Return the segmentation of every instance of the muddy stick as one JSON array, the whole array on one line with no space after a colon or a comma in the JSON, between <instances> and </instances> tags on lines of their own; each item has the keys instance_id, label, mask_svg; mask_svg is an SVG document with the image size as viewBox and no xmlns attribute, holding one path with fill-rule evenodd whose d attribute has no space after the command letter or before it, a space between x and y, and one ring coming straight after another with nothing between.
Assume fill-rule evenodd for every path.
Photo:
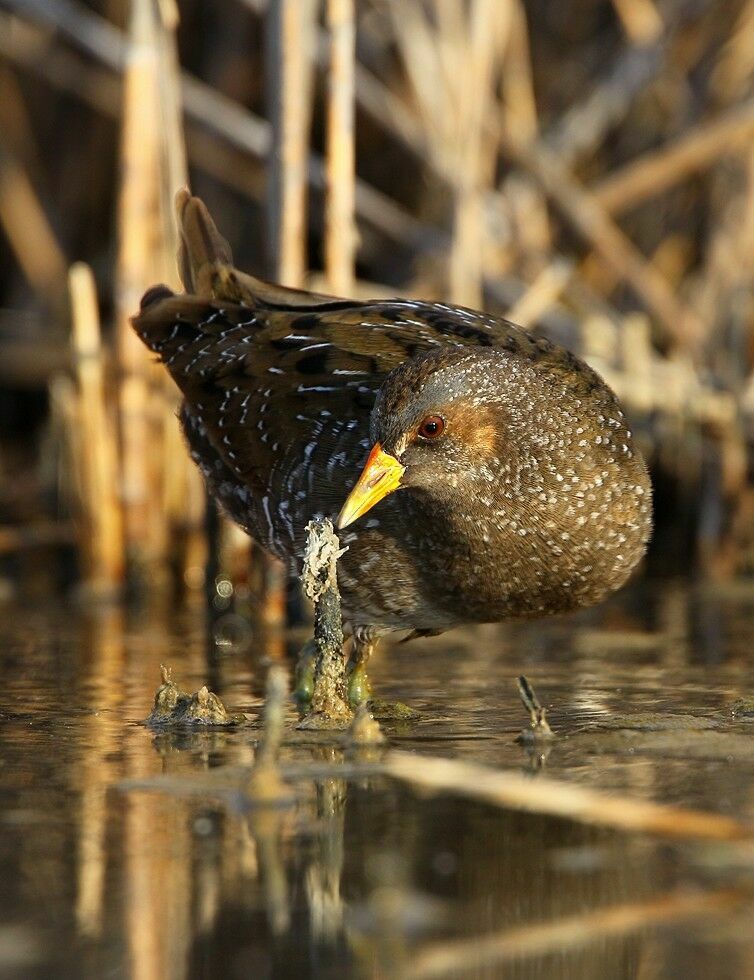
<instances>
[{"instance_id":1,"label":"muddy stick","mask_svg":"<svg viewBox=\"0 0 754 980\"><path fill-rule=\"evenodd\" d=\"M298 727L306 729L336 729L346 727L354 717L346 698L346 680L340 600L336 573L338 557L343 553L331 522L325 519L311 521L307 526L308 539L304 557L302 584L306 595L315 605L314 637L316 649L314 689L309 712Z\"/></svg>"},{"instance_id":2,"label":"muddy stick","mask_svg":"<svg viewBox=\"0 0 754 980\"><path fill-rule=\"evenodd\" d=\"M520 733L516 741L531 742L543 739L554 739L554 734L546 718L546 709L541 705L533 688L528 680L523 674L517 678L517 686L521 700L530 717L530 727Z\"/></svg>"},{"instance_id":3,"label":"muddy stick","mask_svg":"<svg viewBox=\"0 0 754 980\"><path fill-rule=\"evenodd\" d=\"M257 748L255 760L246 789L249 800L256 804L278 804L291 802L292 793L281 778L279 767L280 750L285 731L285 706L288 694L287 672L278 665L272 665L268 672L265 690L265 700L262 719L263 725L263 732Z\"/></svg>"}]
</instances>

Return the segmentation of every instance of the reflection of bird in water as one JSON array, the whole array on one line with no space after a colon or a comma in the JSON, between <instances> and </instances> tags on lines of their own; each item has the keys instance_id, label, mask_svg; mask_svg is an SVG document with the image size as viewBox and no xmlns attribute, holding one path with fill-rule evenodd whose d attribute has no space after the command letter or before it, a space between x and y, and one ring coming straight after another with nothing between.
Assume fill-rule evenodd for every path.
<instances>
[{"instance_id":1,"label":"reflection of bird in water","mask_svg":"<svg viewBox=\"0 0 754 980\"><path fill-rule=\"evenodd\" d=\"M183 191L177 200L182 239L180 266L186 294L176 295L162 285L148 290L133 325L146 344L157 353L184 394L181 419L193 455L209 485L231 516L266 548L295 567L302 553L307 522L314 516L340 514L341 540L348 548L338 567L345 619L354 636L356 658L366 656L376 635L390 629L433 634L461 624L558 613L596 602L622 585L644 552L651 525L650 483L616 398L596 373L571 353L494 316L452 306L404 300L357 302L286 289L240 273L202 202Z\"/></svg>"},{"instance_id":2,"label":"reflection of bird in water","mask_svg":"<svg viewBox=\"0 0 754 980\"><path fill-rule=\"evenodd\" d=\"M384 849L368 859L366 870L371 887L366 901L349 907L347 922L351 942L366 964L378 964L377 976L400 977L409 974L410 948L422 934L435 930L450 921L450 906L443 901L413 888L409 872L410 865L405 856ZM437 857L451 857L446 853Z\"/></svg>"}]
</instances>

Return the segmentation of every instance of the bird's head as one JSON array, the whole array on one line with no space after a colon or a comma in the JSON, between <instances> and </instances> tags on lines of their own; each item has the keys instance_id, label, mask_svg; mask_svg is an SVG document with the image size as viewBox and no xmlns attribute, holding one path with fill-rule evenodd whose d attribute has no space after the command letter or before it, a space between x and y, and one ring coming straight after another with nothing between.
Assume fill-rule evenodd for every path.
<instances>
[{"instance_id":1,"label":"bird's head","mask_svg":"<svg viewBox=\"0 0 754 980\"><path fill-rule=\"evenodd\" d=\"M371 416L372 448L360 477L343 507L337 521L340 528L348 526L390 493L405 487L417 488L437 495L444 491L463 492L464 485L471 489L470 481L501 466L501 454L514 451L511 442L505 447L506 413L504 393L501 384L502 359L489 349L443 346L405 362L391 372L382 385Z\"/></svg>"}]
</instances>

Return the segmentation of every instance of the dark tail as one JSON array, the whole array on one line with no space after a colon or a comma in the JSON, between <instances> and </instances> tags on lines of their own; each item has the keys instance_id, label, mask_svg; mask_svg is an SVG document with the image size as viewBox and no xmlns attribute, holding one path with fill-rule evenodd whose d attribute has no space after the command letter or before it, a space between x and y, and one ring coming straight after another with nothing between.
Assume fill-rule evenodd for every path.
<instances>
[{"instance_id":1,"label":"dark tail","mask_svg":"<svg viewBox=\"0 0 754 980\"><path fill-rule=\"evenodd\" d=\"M175 203L180 239L178 262L180 276L186 292L210 299L214 294L214 282L217 272L224 267L232 266L232 253L227 241L221 236L207 208L199 198L191 195L187 188L182 188L176 195Z\"/></svg>"},{"instance_id":2,"label":"dark tail","mask_svg":"<svg viewBox=\"0 0 754 980\"><path fill-rule=\"evenodd\" d=\"M164 284L151 287L142 298L139 312L132 320L133 327L146 345L169 364L171 372L178 369L178 363L173 355L182 351L195 339L204 334L217 332L213 326L218 308L228 311L234 304L247 310L263 306L298 311L343 302L334 297L287 288L243 273L233 268L231 248L218 231L208 210L202 201L183 188L176 195L175 204L180 240L178 255L178 268L186 293L177 295Z\"/></svg>"},{"instance_id":3,"label":"dark tail","mask_svg":"<svg viewBox=\"0 0 754 980\"><path fill-rule=\"evenodd\" d=\"M231 250L228 244L218 231L204 203L198 198L191 195L186 187L176 194L175 205L180 241L177 258L180 276L186 293L178 296L165 284L156 285L147 290L141 299L139 312L132 320L133 327L146 345L165 359L172 350L189 341L202 331L202 318L207 315L207 305L222 289L221 284L233 275Z\"/></svg>"},{"instance_id":4,"label":"dark tail","mask_svg":"<svg viewBox=\"0 0 754 980\"><path fill-rule=\"evenodd\" d=\"M209 300L214 297L218 274L232 265L232 255L229 244L220 234L207 208L199 198L192 196L187 188L183 188L176 194L175 205L180 241L177 257L179 272L186 294ZM144 313L147 309L160 301L175 296L168 286L161 284L150 287L144 294L140 303L140 313Z\"/></svg>"}]
</instances>

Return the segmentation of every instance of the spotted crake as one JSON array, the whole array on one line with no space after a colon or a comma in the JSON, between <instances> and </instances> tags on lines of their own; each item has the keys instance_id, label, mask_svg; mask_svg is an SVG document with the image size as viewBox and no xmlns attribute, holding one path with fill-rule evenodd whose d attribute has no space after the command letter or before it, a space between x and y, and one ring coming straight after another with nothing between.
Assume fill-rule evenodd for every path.
<instances>
[{"instance_id":1,"label":"spotted crake","mask_svg":"<svg viewBox=\"0 0 754 980\"><path fill-rule=\"evenodd\" d=\"M309 519L340 514L341 542L349 547L338 566L345 621L364 648L384 629L437 632L460 624L557 613L596 602L622 585L645 551L651 527L651 490L647 472L614 394L592 369L574 355L496 316L444 304L402 300L356 302L281 287L239 272L202 201L183 191L176 200L182 240L179 263L186 292L178 296L162 285L148 290L133 324L140 337L161 359L184 395L181 418L192 455L224 509L262 546L298 569Z\"/></svg>"}]
</instances>

